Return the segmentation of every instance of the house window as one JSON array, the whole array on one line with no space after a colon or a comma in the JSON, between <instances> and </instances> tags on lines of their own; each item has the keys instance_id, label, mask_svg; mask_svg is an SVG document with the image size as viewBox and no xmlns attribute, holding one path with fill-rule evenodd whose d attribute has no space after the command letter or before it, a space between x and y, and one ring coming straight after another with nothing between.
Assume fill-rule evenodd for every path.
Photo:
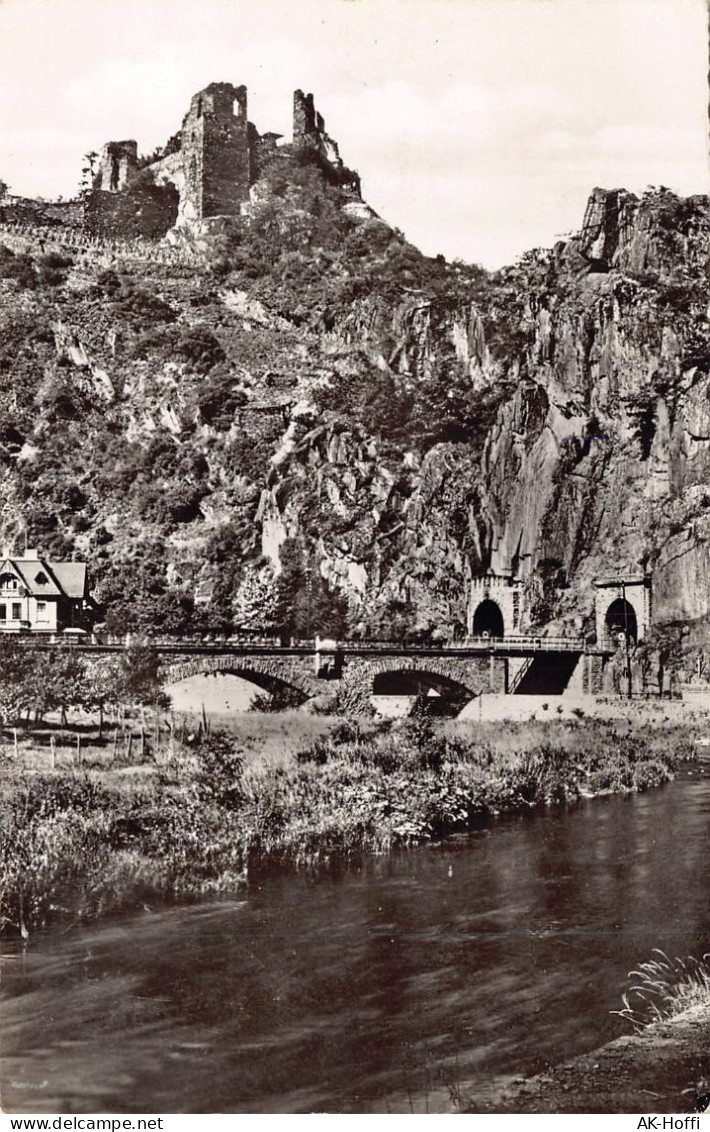
<instances>
[{"instance_id":1,"label":"house window","mask_svg":"<svg viewBox=\"0 0 710 1132\"><path fill-rule=\"evenodd\" d=\"M21 620L21 604L13 602L11 608L11 620Z\"/></svg>"},{"instance_id":2,"label":"house window","mask_svg":"<svg viewBox=\"0 0 710 1132\"><path fill-rule=\"evenodd\" d=\"M5 591L16 591L18 587L18 581L16 576L7 573L0 576L0 587Z\"/></svg>"},{"instance_id":3,"label":"house window","mask_svg":"<svg viewBox=\"0 0 710 1132\"><path fill-rule=\"evenodd\" d=\"M47 606L46 602L37 602L37 621L47 621Z\"/></svg>"},{"instance_id":4,"label":"house window","mask_svg":"<svg viewBox=\"0 0 710 1132\"><path fill-rule=\"evenodd\" d=\"M46 574L40 571L35 578L35 582L39 585L45 585L49 582Z\"/></svg>"},{"instance_id":5,"label":"house window","mask_svg":"<svg viewBox=\"0 0 710 1132\"><path fill-rule=\"evenodd\" d=\"M0 621L7 621L7 606L4 604L0 604Z\"/></svg>"}]
</instances>

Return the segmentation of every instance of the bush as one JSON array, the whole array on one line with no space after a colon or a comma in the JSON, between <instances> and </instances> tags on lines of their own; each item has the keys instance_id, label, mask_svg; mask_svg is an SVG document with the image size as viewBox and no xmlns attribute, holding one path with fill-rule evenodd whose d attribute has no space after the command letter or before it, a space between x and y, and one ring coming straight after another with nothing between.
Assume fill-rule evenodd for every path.
<instances>
[{"instance_id":1,"label":"bush","mask_svg":"<svg viewBox=\"0 0 710 1132\"><path fill-rule=\"evenodd\" d=\"M33 289L37 287L38 277L32 257L25 254L16 254L4 246L0 246L0 279L7 279L14 280L19 289Z\"/></svg>"},{"instance_id":2,"label":"bush","mask_svg":"<svg viewBox=\"0 0 710 1132\"><path fill-rule=\"evenodd\" d=\"M197 768L194 778L200 797L208 801L230 808L235 808L241 804L244 798L242 781L244 765L244 752L233 739L226 735L215 733L202 738L196 750Z\"/></svg>"},{"instance_id":3,"label":"bush","mask_svg":"<svg viewBox=\"0 0 710 1132\"><path fill-rule=\"evenodd\" d=\"M677 956L672 958L660 949L653 948L654 958L639 965L638 969L629 972L630 989L622 995L623 1009L610 1012L628 1020L636 1031L641 1031L654 1022L670 1019L695 1006L709 1007L710 1003L710 953L704 954L700 960L692 956L684 960Z\"/></svg>"},{"instance_id":4,"label":"bush","mask_svg":"<svg viewBox=\"0 0 710 1132\"><path fill-rule=\"evenodd\" d=\"M66 281L68 269L74 265L74 260L70 257L55 252L51 252L37 258L37 271L40 285L51 286L57 286L62 284Z\"/></svg>"}]
</instances>

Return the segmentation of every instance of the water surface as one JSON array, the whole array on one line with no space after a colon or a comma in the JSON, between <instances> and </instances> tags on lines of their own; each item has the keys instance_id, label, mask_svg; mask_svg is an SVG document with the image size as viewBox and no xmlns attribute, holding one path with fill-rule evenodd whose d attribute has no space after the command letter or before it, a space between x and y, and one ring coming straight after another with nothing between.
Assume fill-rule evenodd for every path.
<instances>
[{"instance_id":1,"label":"water surface","mask_svg":"<svg viewBox=\"0 0 710 1132\"><path fill-rule=\"evenodd\" d=\"M263 878L236 900L168 910L146 910L140 915L84 929L57 929L31 939L25 952L6 942L2 964L3 1106L9 1112L293 1113L310 1111L399 1113L447 1110L461 1091L482 1095L493 1078L534 1072L628 1031L609 1011L619 1006L627 971L658 947L683 956L709 950L710 778L700 768L646 795L599 799L498 822L486 830L315 876L279 874Z\"/></svg>"}]
</instances>

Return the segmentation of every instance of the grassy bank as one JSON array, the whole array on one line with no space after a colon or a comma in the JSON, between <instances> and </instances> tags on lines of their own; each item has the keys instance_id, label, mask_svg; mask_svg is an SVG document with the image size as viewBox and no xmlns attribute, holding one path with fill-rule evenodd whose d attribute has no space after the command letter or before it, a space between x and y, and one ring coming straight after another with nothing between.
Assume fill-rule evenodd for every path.
<instances>
[{"instance_id":1,"label":"grassy bank","mask_svg":"<svg viewBox=\"0 0 710 1132\"><path fill-rule=\"evenodd\" d=\"M542 804L573 802L584 795L646 789L666 782L681 759L695 756L694 736L687 728L639 735L587 720L573 723L477 728L422 722L351 725L339 722L284 758L264 758L229 734L212 735L192 744L175 744L170 754L144 768L57 767L52 771L14 768L0 805L0 912L4 931L35 930L56 916L92 918L159 900L186 899L236 888L244 883L250 870L275 863L298 866L419 843L498 814L531 809Z\"/></svg>"},{"instance_id":2,"label":"grassy bank","mask_svg":"<svg viewBox=\"0 0 710 1132\"><path fill-rule=\"evenodd\" d=\"M637 968L629 973L629 987L622 997L622 1009L614 1012L628 1022L638 1032L657 1022L673 1019L696 1007L710 1009L710 952L698 957L690 956L684 959L678 956L669 956L659 949L655 949L652 958L639 964Z\"/></svg>"}]
</instances>

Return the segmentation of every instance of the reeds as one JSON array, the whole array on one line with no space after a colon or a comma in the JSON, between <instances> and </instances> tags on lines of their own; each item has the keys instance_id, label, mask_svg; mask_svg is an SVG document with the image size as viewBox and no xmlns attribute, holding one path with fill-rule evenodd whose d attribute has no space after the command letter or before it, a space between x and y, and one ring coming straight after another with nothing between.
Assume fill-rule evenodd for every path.
<instances>
[{"instance_id":1,"label":"reeds","mask_svg":"<svg viewBox=\"0 0 710 1132\"><path fill-rule=\"evenodd\" d=\"M710 953L706 953L699 959L691 956L684 959L678 956L670 957L661 949L653 949L652 953L657 957L639 965L628 977L633 982L629 989L622 994L622 1010L610 1011L629 1022L637 1032L656 1022L670 1019L697 1005L710 1006Z\"/></svg>"}]
</instances>

